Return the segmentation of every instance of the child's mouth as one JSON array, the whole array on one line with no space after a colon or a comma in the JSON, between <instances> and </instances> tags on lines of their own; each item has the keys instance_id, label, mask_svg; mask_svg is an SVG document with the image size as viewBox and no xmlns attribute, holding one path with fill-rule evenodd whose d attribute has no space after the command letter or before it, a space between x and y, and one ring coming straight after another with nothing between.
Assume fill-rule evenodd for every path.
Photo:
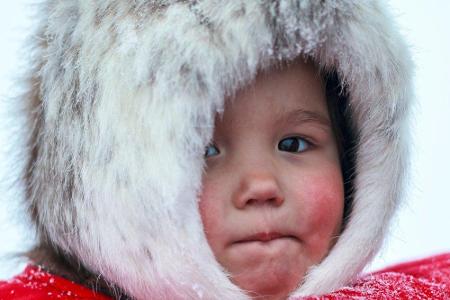
<instances>
[{"instance_id":1,"label":"child's mouth","mask_svg":"<svg viewBox=\"0 0 450 300\"><path fill-rule=\"evenodd\" d=\"M254 234L244 238L245 239L240 240L234 243L258 242L269 242L276 239L285 238L297 238L291 235L287 235L276 232L259 232L261 233Z\"/></svg>"}]
</instances>

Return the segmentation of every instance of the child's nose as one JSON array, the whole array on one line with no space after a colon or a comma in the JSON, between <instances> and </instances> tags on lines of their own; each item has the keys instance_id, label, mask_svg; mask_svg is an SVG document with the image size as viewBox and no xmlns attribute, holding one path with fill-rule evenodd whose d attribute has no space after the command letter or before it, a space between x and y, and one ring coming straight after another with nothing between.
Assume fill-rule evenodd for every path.
<instances>
[{"instance_id":1,"label":"child's nose","mask_svg":"<svg viewBox=\"0 0 450 300\"><path fill-rule=\"evenodd\" d=\"M278 183L275 177L269 172L254 172L243 174L240 182L237 194L233 197L233 201L236 208L240 209L244 209L249 206L268 205L275 207L281 206L284 202L284 198L282 194Z\"/></svg>"}]
</instances>

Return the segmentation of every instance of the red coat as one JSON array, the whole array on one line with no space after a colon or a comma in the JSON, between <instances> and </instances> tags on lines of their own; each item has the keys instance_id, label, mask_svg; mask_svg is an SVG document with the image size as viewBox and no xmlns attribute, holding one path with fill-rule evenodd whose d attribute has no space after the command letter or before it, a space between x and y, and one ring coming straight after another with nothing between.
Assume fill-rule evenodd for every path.
<instances>
[{"instance_id":1,"label":"red coat","mask_svg":"<svg viewBox=\"0 0 450 300\"><path fill-rule=\"evenodd\" d=\"M316 297L301 298L305 300L361 299L450 299L450 253L415 261L401 264L363 276L350 286L346 287L327 295ZM15 299L20 300L61 299L70 300L93 299L104 300L111 299L65 279L48 273L35 266L28 266L21 274L8 281L0 282L0 300Z\"/></svg>"}]
</instances>

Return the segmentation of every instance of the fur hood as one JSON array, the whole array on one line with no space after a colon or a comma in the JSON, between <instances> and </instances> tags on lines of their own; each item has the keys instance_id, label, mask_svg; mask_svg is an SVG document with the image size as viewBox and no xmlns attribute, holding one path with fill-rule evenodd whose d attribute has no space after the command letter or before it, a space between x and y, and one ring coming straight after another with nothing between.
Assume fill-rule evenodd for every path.
<instances>
[{"instance_id":1,"label":"fur hood","mask_svg":"<svg viewBox=\"0 0 450 300\"><path fill-rule=\"evenodd\" d=\"M349 108L358 139L355 155L353 206L345 228L334 247L323 261L309 270L304 282L292 295L322 294L342 286L359 273L379 249L393 214L402 198L408 164L408 119L412 98L411 77L412 63L405 44L381 1L325 1L305 0L219 1L213 0L191 1L45 0L39 7L39 25L31 40L34 50L27 94L23 97L29 128L28 166L24 175L27 188L27 206L38 233L41 247L52 250L62 257L69 257L88 271L137 299L166 298L247 299L246 295L228 279L227 275L215 259L206 239L197 205L201 182L204 149L212 137L215 113L223 110L224 99L255 79L257 71L269 68L281 60L288 61L302 55L310 57L325 71L335 72L348 93Z\"/></svg>"}]
</instances>

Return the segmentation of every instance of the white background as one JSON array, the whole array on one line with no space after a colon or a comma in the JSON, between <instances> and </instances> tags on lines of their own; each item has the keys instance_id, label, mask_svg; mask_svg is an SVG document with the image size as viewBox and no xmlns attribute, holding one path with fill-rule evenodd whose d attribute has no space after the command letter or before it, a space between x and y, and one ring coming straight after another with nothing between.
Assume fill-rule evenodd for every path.
<instances>
[{"instance_id":1,"label":"white background","mask_svg":"<svg viewBox=\"0 0 450 300\"><path fill-rule=\"evenodd\" d=\"M448 191L450 184L450 47L449 19L450 2L445 0L419 1L398 0L391 2L392 9L412 49L415 62L417 67L415 81L417 102L413 128L414 140L410 142L413 149L413 164L412 183L409 189L408 201L402 208L394 222L391 236L383 249L368 269L376 269L393 263L450 250L450 199ZM19 190L7 188L16 177L15 172L20 165L20 161L13 160L4 152L9 148L18 146L7 136L16 135L11 129L11 123L4 121L10 116L5 100L17 90L17 85L12 81L24 68L23 58L27 55L26 51L21 53L22 43L32 19L29 7L30 0L1 1L0 7L0 175L2 179L0 187L0 258L0 278L7 278L21 270L24 264L11 259L8 254L25 250L33 241L33 236L24 221L19 203L23 197Z\"/></svg>"}]
</instances>

